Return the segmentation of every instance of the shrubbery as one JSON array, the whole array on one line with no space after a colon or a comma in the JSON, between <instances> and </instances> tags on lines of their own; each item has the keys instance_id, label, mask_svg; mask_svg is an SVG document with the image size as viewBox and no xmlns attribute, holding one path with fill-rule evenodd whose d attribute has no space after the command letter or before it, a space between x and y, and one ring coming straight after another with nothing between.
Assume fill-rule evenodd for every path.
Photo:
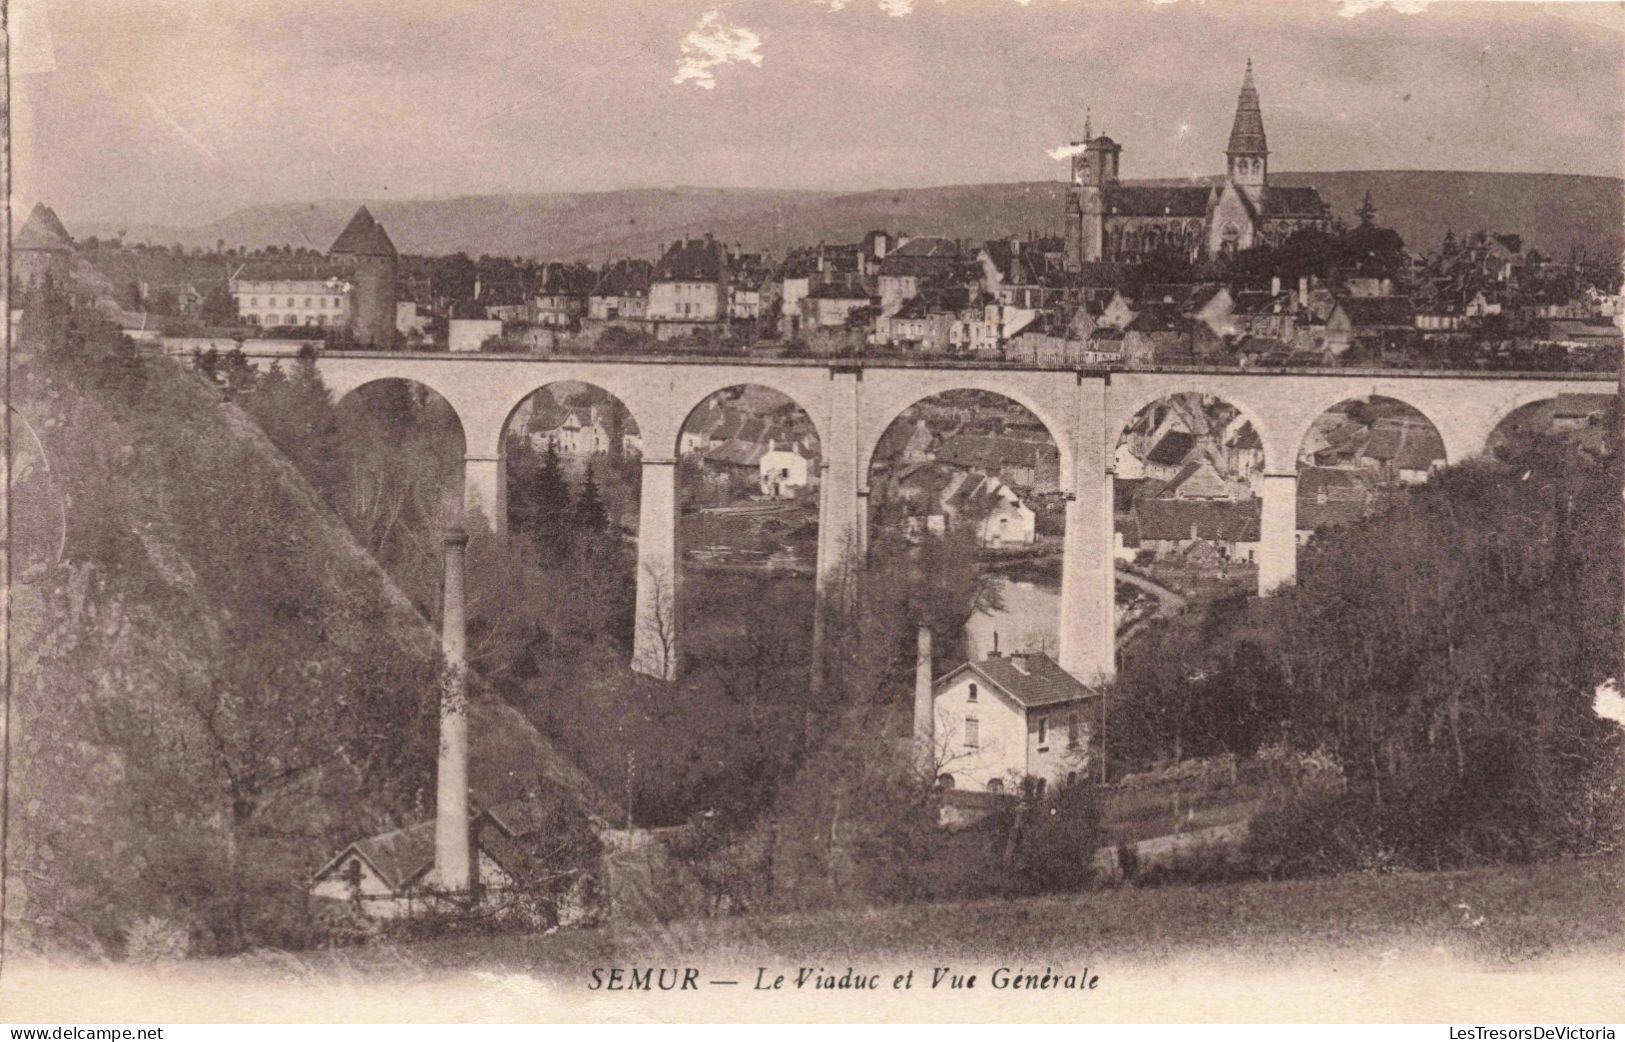
<instances>
[{"instance_id":1,"label":"shrubbery","mask_svg":"<svg viewBox=\"0 0 1625 1042\"><path fill-rule=\"evenodd\" d=\"M1248 849L1262 871L1274 875L1392 867L1427 869L1528 860L1616 849L1623 796L1608 767L1619 763L1621 731L1592 712L1593 691L1619 668L1620 516L1618 452L1597 455L1558 439L1532 438L1511 443L1499 456L1446 469L1375 519L1318 536L1303 555L1297 587L1260 601L1221 604L1156 628L1126 653L1113 720L1117 764L1213 755L1320 758L1339 766L1345 789L1299 791L1259 816Z\"/></svg>"}]
</instances>

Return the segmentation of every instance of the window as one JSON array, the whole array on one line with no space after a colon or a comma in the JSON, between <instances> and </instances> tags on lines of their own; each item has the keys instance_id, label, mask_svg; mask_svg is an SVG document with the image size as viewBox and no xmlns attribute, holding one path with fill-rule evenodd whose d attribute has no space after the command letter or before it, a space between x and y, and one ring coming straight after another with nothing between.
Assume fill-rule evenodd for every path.
<instances>
[{"instance_id":1,"label":"window","mask_svg":"<svg viewBox=\"0 0 1625 1042\"><path fill-rule=\"evenodd\" d=\"M304 302L304 306L308 308L312 306L312 298L306 297Z\"/></svg>"},{"instance_id":2,"label":"window","mask_svg":"<svg viewBox=\"0 0 1625 1042\"><path fill-rule=\"evenodd\" d=\"M1040 716L1037 721L1037 732L1038 750L1043 751L1047 750L1048 727L1048 720L1047 716Z\"/></svg>"},{"instance_id":3,"label":"window","mask_svg":"<svg viewBox=\"0 0 1625 1042\"><path fill-rule=\"evenodd\" d=\"M1080 731L1078 714L1075 711L1068 714L1068 746L1075 749L1080 743Z\"/></svg>"},{"instance_id":4,"label":"window","mask_svg":"<svg viewBox=\"0 0 1625 1042\"><path fill-rule=\"evenodd\" d=\"M250 305L257 307L258 305L258 297L250 298Z\"/></svg>"},{"instance_id":5,"label":"window","mask_svg":"<svg viewBox=\"0 0 1625 1042\"><path fill-rule=\"evenodd\" d=\"M987 791L991 793L1001 793L1003 790L1003 781L998 778L988 779L986 786Z\"/></svg>"},{"instance_id":6,"label":"window","mask_svg":"<svg viewBox=\"0 0 1625 1042\"><path fill-rule=\"evenodd\" d=\"M977 702L978 698L978 685L974 682L969 685L967 701L971 703Z\"/></svg>"},{"instance_id":7,"label":"window","mask_svg":"<svg viewBox=\"0 0 1625 1042\"><path fill-rule=\"evenodd\" d=\"M976 717L967 717L965 721L965 748L978 748L979 742L979 723Z\"/></svg>"}]
</instances>

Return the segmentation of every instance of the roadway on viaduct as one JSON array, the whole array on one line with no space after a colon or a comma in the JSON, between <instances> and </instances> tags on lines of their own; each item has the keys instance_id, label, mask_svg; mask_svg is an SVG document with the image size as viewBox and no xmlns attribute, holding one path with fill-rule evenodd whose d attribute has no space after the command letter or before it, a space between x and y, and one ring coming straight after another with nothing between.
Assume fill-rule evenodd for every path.
<instances>
[{"instance_id":1,"label":"roadway on viaduct","mask_svg":"<svg viewBox=\"0 0 1625 1042\"><path fill-rule=\"evenodd\" d=\"M847 563L861 558L867 536L868 471L882 433L910 405L944 391L970 389L1000 394L1028 408L1047 427L1059 450L1061 488L1066 500L1059 651L1062 666L1086 681L1108 678L1114 670L1113 467L1116 444L1129 423L1145 406L1182 391L1224 398L1250 420L1264 447L1258 583L1261 595L1294 578L1296 563L1296 459L1310 426L1327 408L1347 400L1378 395L1408 403L1431 421L1443 439L1448 463L1480 453L1498 424L1520 406L1568 393L1614 394L1618 380L1613 374L1445 372L1411 370L1175 368L1053 368L956 361L587 356L566 358L490 354L323 352L316 365L336 398L377 380L407 379L438 392L457 413L465 437L465 502L499 528L506 516L502 435L516 408L538 388L562 382L590 383L621 400L636 423L643 448L634 669L670 679L677 669L677 460L679 435L688 416L713 393L744 384L780 391L807 412L819 437L822 464L817 573L820 599L827 596ZM287 361L281 353L258 355L249 346L248 357Z\"/></svg>"}]
</instances>

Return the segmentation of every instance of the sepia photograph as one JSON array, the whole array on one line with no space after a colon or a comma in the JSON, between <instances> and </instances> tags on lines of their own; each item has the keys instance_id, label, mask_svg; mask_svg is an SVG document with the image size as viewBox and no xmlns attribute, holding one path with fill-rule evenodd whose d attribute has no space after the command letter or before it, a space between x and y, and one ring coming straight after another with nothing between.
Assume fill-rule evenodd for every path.
<instances>
[{"instance_id":1,"label":"sepia photograph","mask_svg":"<svg viewBox=\"0 0 1625 1042\"><path fill-rule=\"evenodd\" d=\"M1625 1018L1625 620L1620 397L1625 243L1625 4L1432 0L9 0L4 5L6 264L0 1023L57 1030L8 1038L166 1038L163 1025L379 1025L676 1023L1343 1024L1447 1025L1547 1025L1519 1038L1612 1039ZM72 1034L112 1023L159 1034Z\"/></svg>"}]
</instances>

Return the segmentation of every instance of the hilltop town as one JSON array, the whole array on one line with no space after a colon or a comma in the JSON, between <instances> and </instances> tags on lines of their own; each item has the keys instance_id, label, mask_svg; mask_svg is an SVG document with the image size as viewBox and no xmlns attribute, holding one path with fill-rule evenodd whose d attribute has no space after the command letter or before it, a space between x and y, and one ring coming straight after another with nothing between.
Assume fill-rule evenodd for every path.
<instances>
[{"instance_id":1,"label":"hilltop town","mask_svg":"<svg viewBox=\"0 0 1625 1042\"><path fill-rule=\"evenodd\" d=\"M369 207L355 209L325 251L268 246L203 250L76 237L48 204L36 205L14 239L12 318L30 456L19 470L17 558L29 580L19 728L33 761L18 864L74 863L74 875L40 884L24 919L32 942L75 917L70 949L138 958L393 943L506 930L547 946L562 928L770 913L1040 898L1097 890L1450 869L1514 889L1532 862L1618 853L1620 732L1594 706L1617 666L1618 406L1613 390L1625 317L1617 264L1526 249L1518 228L1453 229L1437 243L1409 243L1383 224L1380 198L1338 214L1312 185L1273 183L1264 98L1248 61L1215 181L1132 183L1098 112L1055 155L1069 166L1052 227L971 240L950 229L886 230L772 252L697 229L653 252L592 265L571 258L403 254ZM1581 904L1612 877L1580 872Z\"/></svg>"},{"instance_id":2,"label":"hilltop town","mask_svg":"<svg viewBox=\"0 0 1625 1042\"><path fill-rule=\"evenodd\" d=\"M1049 235L1019 228L998 239L969 241L951 229L873 230L855 242L807 242L776 256L696 230L647 257L628 257L596 265L560 258L402 256L364 206L323 254L307 248L202 249L90 239L76 243L47 205L36 206L16 240L20 273L66 269L72 257L97 272L101 305L124 326L148 337L314 341L328 347L575 354L692 353L779 356L958 358L1053 367L1167 365L1541 370L1610 368L1618 349L1619 270L1608 257L1551 257L1526 247L1517 228L1451 228L1439 242L1405 242L1381 223L1380 201L1368 195L1355 213L1334 213L1313 187L1272 185L1262 102L1248 64L1223 157L1226 173L1218 184L1144 185L1122 180L1125 146L1089 128L1065 149L1071 173Z\"/></svg>"}]
</instances>

